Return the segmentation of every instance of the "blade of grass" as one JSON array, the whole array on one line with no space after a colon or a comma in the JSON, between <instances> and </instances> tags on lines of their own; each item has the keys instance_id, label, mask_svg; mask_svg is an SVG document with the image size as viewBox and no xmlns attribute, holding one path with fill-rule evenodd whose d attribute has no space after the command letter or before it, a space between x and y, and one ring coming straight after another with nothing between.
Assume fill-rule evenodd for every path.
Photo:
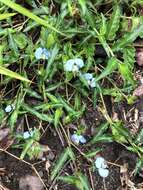
<instances>
[{"instance_id":1,"label":"blade of grass","mask_svg":"<svg viewBox=\"0 0 143 190\"><path fill-rule=\"evenodd\" d=\"M23 77L17 73L10 70L2 66L0 66L0 74L6 75L13 78L23 81L29 82L31 81Z\"/></svg>"},{"instance_id":2,"label":"blade of grass","mask_svg":"<svg viewBox=\"0 0 143 190\"><path fill-rule=\"evenodd\" d=\"M4 14L0 14L0 20L3 20L13 16L17 14L15 13L2 13Z\"/></svg>"},{"instance_id":3,"label":"blade of grass","mask_svg":"<svg viewBox=\"0 0 143 190\"><path fill-rule=\"evenodd\" d=\"M41 25L42 25L49 28L58 33L65 36L65 34L61 32L54 27L49 24L48 23L47 21L37 16L25 8L20 5L16 3L11 1L12 0L0 0L0 2L1 2L9 7L22 14L23 15L28 16L26 17L30 18L35 21Z\"/></svg>"}]
</instances>

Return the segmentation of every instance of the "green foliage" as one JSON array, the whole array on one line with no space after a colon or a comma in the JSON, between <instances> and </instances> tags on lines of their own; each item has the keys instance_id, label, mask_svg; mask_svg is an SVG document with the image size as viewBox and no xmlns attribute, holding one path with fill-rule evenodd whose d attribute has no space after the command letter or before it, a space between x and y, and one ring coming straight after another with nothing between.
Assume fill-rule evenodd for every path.
<instances>
[{"instance_id":1,"label":"green foliage","mask_svg":"<svg viewBox=\"0 0 143 190\"><path fill-rule=\"evenodd\" d=\"M51 180L53 180L58 174L63 166L67 160L71 159L74 160L75 158L74 153L73 153L71 148L67 147L69 148L66 148L62 154L60 156L57 162L54 166L51 176Z\"/></svg>"},{"instance_id":2,"label":"green foliage","mask_svg":"<svg viewBox=\"0 0 143 190\"><path fill-rule=\"evenodd\" d=\"M0 74L8 76L22 81L31 82L29 80L24 77L23 77L17 73L10 70L2 66L0 66Z\"/></svg>"},{"instance_id":3,"label":"green foliage","mask_svg":"<svg viewBox=\"0 0 143 190\"><path fill-rule=\"evenodd\" d=\"M122 38L117 41L113 47L113 51L117 51L121 50L129 45L136 40L139 35L140 35L143 30L143 24L142 22L139 26L132 31L125 34Z\"/></svg>"},{"instance_id":4,"label":"green foliage","mask_svg":"<svg viewBox=\"0 0 143 190\"><path fill-rule=\"evenodd\" d=\"M111 57L107 63L107 66L105 68L101 73L96 79L96 81L100 80L104 78L110 74L117 69L118 65L118 61L119 62L116 58L112 57L112 59Z\"/></svg>"},{"instance_id":5,"label":"green foliage","mask_svg":"<svg viewBox=\"0 0 143 190\"><path fill-rule=\"evenodd\" d=\"M59 179L66 183L73 184L78 190L91 190L87 177L83 175L81 158L83 158L88 161L87 168L90 170L97 154L102 152L102 143L107 143L116 142L123 145L130 151L138 155L139 159L136 166L136 174L142 165L142 158L143 150L142 146L143 132L141 129L136 135L132 135L125 125L124 121L118 121L118 118L114 118L114 113L109 114L108 110L112 111L125 102L131 106L138 99L132 95L136 82L134 77L136 70L135 58L136 56L136 47L140 46L137 39L143 37L143 17L139 16L138 6L143 4L139 1L119 1L111 2L99 0L95 2L90 0L65 0L43 1L27 0L22 6L20 2L9 0L0 0L0 38L1 42L0 49L0 67L1 81L0 86L1 90L0 99L0 127L6 126L10 128L13 138L15 139L13 147L22 149L20 159L24 159L27 155L29 159L37 159L39 154L42 152L40 143L44 138L53 134L52 143L57 139L56 143L61 141L63 152L59 158L54 160L50 170L50 176L54 184L55 180ZM67 60L81 58L85 65L76 72L65 72L64 67ZM87 144L74 144L71 140L71 135L76 131L78 135L83 134L87 141ZM33 124L34 136L24 140L22 133L19 137L18 131L29 130ZM49 52L49 57L45 59L44 55L40 60L34 54L39 47ZM91 81L83 77L86 73L91 74L95 79L95 88L89 85ZM67 165L72 167L73 174L65 174L64 168ZM5 110L6 105L12 105L16 107L8 113ZM110 101L114 105L108 108L108 96ZM51 138L47 138L46 144L50 143ZM128 8L128 12L123 8L124 4ZM96 118L92 118L93 111L95 114ZM87 118L92 125L88 125ZM40 131L35 127L40 126Z\"/></svg>"},{"instance_id":6,"label":"green foliage","mask_svg":"<svg viewBox=\"0 0 143 190\"><path fill-rule=\"evenodd\" d=\"M71 184L77 187L77 189L82 190L90 190L90 188L88 180L86 176L81 173L78 173L74 176L60 176L58 179L63 181L64 182Z\"/></svg>"},{"instance_id":7,"label":"green foliage","mask_svg":"<svg viewBox=\"0 0 143 190\"><path fill-rule=\"evenodd\" d=\"M63 34L54 27L52 25L48 24L46 20L42 19L31 12L25 8L16 3L15 3L10 0L0 0L1 3L3 3L16 11L28 17L29 18L33 19L35 21L39 24L49 28L56 32L61 33L59 34Z\"/></svg>"},{"instance_id":8,"label":"green foliage","mask_svg":"<svg viewBox=\"0 0 143 190\"><path fill-rule=\"evenodd\" d=\"M107 25L106 35L106 39L110 40L114 40L114 39L116 35L117 30L118 32L120 22L121 12L120 7L121 6L117 5L113 7L113 12L110 20Z\"/></svg>"},{"instance_id":9,"label":"green foliage","mask_svg":"<svg viewBox=\"0 0 143 190\"><path fill-rule=\"evenodd\" d=\"M128 64L128 66L131 72L132 71L133 71L135 60L135 51L136 51L134 47L132 46L128 47L127 46L124 50L123 48L123 56L124 62L127 66Z\"/></svg>"}]
</instances>

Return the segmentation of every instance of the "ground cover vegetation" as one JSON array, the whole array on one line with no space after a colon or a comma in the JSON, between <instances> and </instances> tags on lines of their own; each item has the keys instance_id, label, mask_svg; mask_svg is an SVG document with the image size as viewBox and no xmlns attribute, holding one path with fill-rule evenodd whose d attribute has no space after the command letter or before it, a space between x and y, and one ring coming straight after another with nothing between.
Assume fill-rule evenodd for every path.
<instances>
[{"instance_id":1,"label":"ground cover vegetation","mask_svg":"<svg viewBox=\"0 0 143 190\"><path fill-rule=\"evenodd\" d=\"M57 0L0 0L0 124L0 188L13 190L18 189L47 190L98 190L107 189L112 190L121 189L142 190L143 186L142 180L143 174L143 81L142 73L143 63L143 0L137 0Z\"/></svg>"}]
</instances>

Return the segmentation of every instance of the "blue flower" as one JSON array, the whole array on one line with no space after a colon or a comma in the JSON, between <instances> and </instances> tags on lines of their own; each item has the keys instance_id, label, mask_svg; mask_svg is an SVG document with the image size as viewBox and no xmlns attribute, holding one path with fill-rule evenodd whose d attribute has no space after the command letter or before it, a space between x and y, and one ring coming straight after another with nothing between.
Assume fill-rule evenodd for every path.
<instances>
[{"instance_id":1,"label":"blue flower","mask_svg":"<svg viewBox=\"0 0 143 190\"><path fill-rule=\"evenodd\" d=\"M38 47L40 48L36 49L35 54L36 59L39 59L37 60L42 59L48 59L50 56L51 55L49 51L45 48Z\"/></svg>"},{"instance_id":2,"label":"blue flower","mask_svg":"<svg viewBox=\"0 0 143 190\"><path fill-rule=\"evenodd\" d=\"M92 88L96 87L96 83L95 79L91 73L86 73L82 75L85 79L90 87Z\"/></svg>"},{"instance_id":3,"label":"blue flower","mask_svg":"<svg viewBox=\"0 0 143 190\"><path fill-rule=\"evenodd\" d=\"M84 144L86 143L86 141L85 137L81 135L73 134L72 136L71 134L71 139L74 143L79 144L79 143Z\"/></svg>"},{"instance_id":4,"label":"blue flower","mask_svg":"<svg viewBox=\"0 0 143 190\"><path fill-rule=\"evenodd\" d=\"M14 110L15 108L15 106L13 105L7 105L5 109L5 112L8 113Z\"/></svg>"},{"instance_id":5,"label":"blue flower","mask_svg":"<svg viewBox=\"0 0 143 190\"><path fill-rule=\"evenodd\" d=\"M107 168L107 164L104 158L100 156L96 158L95 164L98 169L101 168Z\"/></svg>"},{"instance_id":6,"label":"blue flower","mask_svg":"<svg viewBox=\"0 0 143 190\"><path fill-rule=\"evenodd\" d=\"M107 163L105 159L102 157L100 156L96 158L95 165L98 170L99 175L104 178L105 178L109 175L109 171L107 167L108 167Z\"/></svg>"},{"instance_id":7,"label":"blue flower","mask_svg":"<svg viewBox=\"0 0 143 190\"><path fill-rule=\"evenodd\" d=\"M81 68L85 65L84 64L83 60L79 58L74 58L76 59L70 59L65 63L64 68L65 71L74 72L78 72L80 68Z\"/></svg>"},{"instance_id":8,"label":"blue flower","mask_svg":"<svg viewBox=\"0 0 143 190\"><path fill-rule=\"evenodd\" d=\"M99 175L104 178L108 177L109 173L109 170L107 169L99 168L98 171Z\"/></svg>"},{"instance_id":9,"label":"blue flower","mask_svg":"<svg viewBox=\"0 0 143 190\"><path fill-rule=\"evenodd\" d=\"M33 131L29 132L30 131L25 131L23 134L23 138L26 139L27 139L33 136Z\"/></svg>"}]
</instances>

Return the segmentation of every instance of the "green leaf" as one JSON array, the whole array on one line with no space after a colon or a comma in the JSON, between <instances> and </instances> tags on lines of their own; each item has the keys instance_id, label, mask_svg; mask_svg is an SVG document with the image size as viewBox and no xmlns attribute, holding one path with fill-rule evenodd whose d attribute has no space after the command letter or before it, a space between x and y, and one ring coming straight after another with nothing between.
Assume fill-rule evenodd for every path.
<instances>
[{"instance_id":1,"label":"green leaf","mask_svg":"<svg viewBox=\"0 0 143 190\"><path fill-rule=\"evenodd\" d=\"M31 81L23 77L17 73L10 70L2 66L0 66L0 74L1 74L17 79L23 81L29 82Z\"/></svg>"},{"instance_id":2,"label":"green leaf","mask_svg":"<svg viewBox=\"0 0 143 190\"><path fill-rule=\"evenodd\" d=\"M28 39L26 35L22 33L18 33L20 34L14 34L13 37L15 42L20 49L22 49L27 45L28 41Z\"/></svg>"},{"instance_id":3,"label":"green leaf","mask_svg":"<svg viewBox=\"0 0 143 190\"><path fill-rule=\"evenodd\" d=\"M67 160L68 160L69 156L69 151L70 151L72 150L68 150L71 148L66 148L62 154L61 155L54 167L53 171L52 169L51 180L53 180L56 176L56 174L57 176L59 172L62 168Z\"/></svg>"},{"instance_id":4,"label":"green leaf","mask_svg":"<svg viewBox=\"0 0 143 190\"><path fill-rule=\"evenodd\" d=\"M129 68L127 64L123 63L119 63L118 66L120 74L121 72L122 77L127 84L130 84L135 85L135 82L133 78L133 75Z\"/></svg>"},{"instance_id":5,"label":"green leaf","mask_svg":"<svg viewBox=\"0 0 143 190\"><path fill-rule=\"evenodd\" d=\"M80 173L79 172L78 176L82 185L84 190L90 190L91 189L88 181L87 177Z\"/></svg>"},{"instance_id":6,"label":"green leaf","mask_svg":"<svg viewBox=\"0 0 143 190\"><path fill-rule=\"evenodd\" d=\"M56 108L55 114L54 123L55 127L57 127L60 121L61 116L62 118L63 112L62 108L58 108L57 110Z\"/></svg>"},{"instance_id":7,"label":"green leaf","mask_svg":"<svg viewBox=\"0 0 143 190\"><path fill-rule=\"evenodd\" d=\"M129 47L127 47L124 49L123 50L123 56L124 62L127 66L128 64L129 69L132 71L134 67L135 59L135 53L136 51L134 47L133 46L133 45Z\"/></svg>"},{"instance_id":8,"label":"green leaf","mask_svg":"<svg viewBox=\"0 0 143 190\"><path fill-rule=\"evenodd\" d=\"M98 153L102 151L102 148L96 148L95 150L91 150L84 155L88 158L95 157Z\"/></svg>"},{"instance_id":9,"label":"green leaf","mask_svg":"<svg viewBox=\"0 0 143 190\"><path fill-rule=\"evenodd\" d=\"M117 4L115 7L114 5L113 12L111 18L112 19L108 22L106 35L106 39L110 40L114 40L116 33L117 32L119 28L120 18L120 8Z\"/></svg>"},{"instance_id":10,"label":"green leaf","mask_svg":"<svg viewBox=\"0 0 143 190\"><path fill-rule=\"evenodd\" d=\"M106 34L107 30L107 28L106 19L102 13L101 12L102 22L100 28L100 35L103 36Z\"/></svg>"},{"instance_id":11,"label":"green leaf","mask_svg":"<svg viewBox=\"0 0 143 190\"><path fill-rule=\"evenodd\" d=\"M51 53L51 55L46 68L46 72L44 77L45 81L49 76L52 71L52 69L55 67L51 64L55 64L55 62L54 62L56 58L57 54L58 56L59 49L57 45L56 44Z\"/></svg>"},{"instance_id":12,"label":"green leaf","mask_svg":"<svg viewBox=\"0 0 143 190\"><path fill-rule=\"evenodd\" d=\"M0 14L0 20L3 20L13 16L17 14L15 13L2 13L4 14Z\"/></svg>"},{"instance_id":13,"label":"green leaf","mask_svg":"<svg viewBox=\"0 0 143 190\"><path fill-rule=\"evenodd\" d=\"M118 122L113 123L111 126L110 125L114 139L118 142L124 143L128 141L131 141L131 136L127 128L124 127L120 121Z\"/></svg>"},{"instance_id":14,"label":"green leaf","mask_svg":"<svg viewBox=\"0 0 143 190\"><path fill-rule=\"evenodd\" d=\"M115 70L117 69L118 65L118 59L117 59L113 57L111 58L110 58L108 62L106 67L102 72L96 79L96 81L103 79L105 77L110 74Z\"/></svg>"},{"instance_id":15,"label":"green leaf","mask_svg":"<svg viewBox=\"0 0 143 190\"><path fill-rule=\"evenodd\" d=\"M82 9L83 15L85 15L86 11L86 0L78 0L79 3Z\"/></svg>"},{"instance_id":16,"label":"green leaf","mask_svg":"<svg viewBox=\"0 0 143 190\"><path fill-rule=\"evenodd\" d=\"M0 0L0 2L4 4L18 12L22 14L23 15L28 16L26 17L30 18L35 21L41 25L42 25L49 28L54 31L62 35L64 35L64 34L51 25L49 24L48 23L46 20L42 19L34 14L32 12L18 4L10 0Z\"/></svg>"},{"instance_id":17,"label":"green leaf","mask_svg":"<svg viewBox=\"0 0 143 190\"><path fill-rule=\"evenodd\" d=\"M143 129L141 129L137 135L135 139L135 142L136 144L143 143Z\"/></svg>"},{"instance_id":18,"label":"green leaf","mask_svg":"<svg viewBox=\"0 0 143 190\"><path fill-rule=\"evenodd\" d=\"M53 118L52 117L47 115L47 114L40 113L34 109L25 104L22 104L22 107L31 114L36 116L38 118L44 121L47 121L51 123L52 121L53 123Z\"/></svg>"},{"instance_id":19,"label":"green leaf","mask_svg":"<svg viewBox=\"0 0 143 190\"><path fill-rule=\"evenodd\" d=\"M30 139L23 150L21 154L20 159L23 159L27 153L28 151L31 147L34 141L32 140L34 139Z\"/></svg>"},{"instance_id":20,"label":"green leaf","mask_svg":"<svg viewBox=\"0 0 143 190\"><path fill-rule=\"evenodd\" d=\"M140 35L143 30L143 23L141 24L135 29L131 32L126 33L123 37L116 42L112 49L114 50L112 51L117 51L121 50L125 47L129 45L133 42L134 42L136 38Z\"/></svg>"},{"instance_id":21,"label":"green leaf","mask_svg":"<svg viewBox=\"0 0 143 190\"><path fill-rule=\"evenodd\" d=\"M92 144L98 143L103 142L101 143L106 142L104 143L109 142L113 142L113 137L112 136L107 134L103 134L102 136L97 136L93 137L92 141L91 139L91 144Z\"/></svg>"}]
</instances>

